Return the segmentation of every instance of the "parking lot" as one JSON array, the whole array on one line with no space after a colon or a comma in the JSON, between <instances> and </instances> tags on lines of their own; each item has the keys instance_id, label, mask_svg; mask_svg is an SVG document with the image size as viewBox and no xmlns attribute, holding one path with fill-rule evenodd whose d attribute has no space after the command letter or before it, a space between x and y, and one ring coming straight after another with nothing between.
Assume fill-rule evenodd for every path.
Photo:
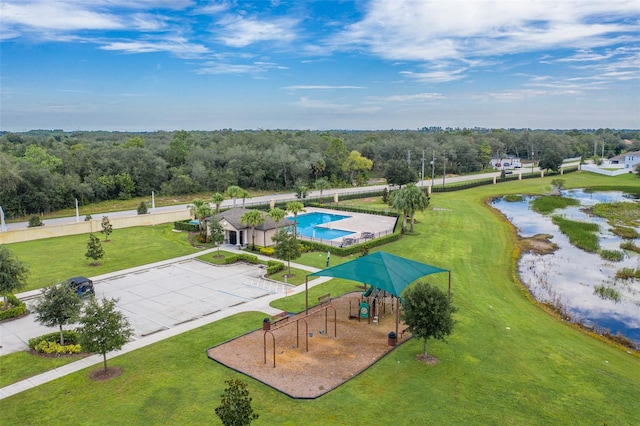
<instances>
[{"instance_id":1,"label":"parking lot","mask_svg":"<svg viewBox=\"0 0 640 426\"><path fill-rule=\"evenodd\" d=\"M117 307L128 319L134 331L133 339L136 340L218 312L250 302L269 295L284 294L290 290L290 286L261 278L266 273L264 269L256 265L238 264L227 266L215 266L193 258L146 268L139 268L131 272L119 273L101 277L94 281L96 297L118 298ZM23 318L0 324L0 355L27 349L28 339L58 330L40 326L35 321L33 313ZM35 299L27 301L28 306L33 306ZM265 299L264 311L268 310L268 303Z\"/></svg>"}]
</instances>

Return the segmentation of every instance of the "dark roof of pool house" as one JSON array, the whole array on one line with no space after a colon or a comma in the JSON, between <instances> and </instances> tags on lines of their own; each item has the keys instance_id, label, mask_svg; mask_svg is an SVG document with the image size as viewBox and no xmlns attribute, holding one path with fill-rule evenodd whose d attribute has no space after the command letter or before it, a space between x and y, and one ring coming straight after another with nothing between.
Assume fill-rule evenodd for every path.
<instances>
[{"instance_id":1,"label":"dark roof of pool house","mask_svg":"<svg viewBox=\"0 0 640 426\"><path fill-rule=\"evenodd\" d=\"M224 219L237 230L250 228L251 227L241 222L241 218L249 209L237 207L218 213L208 220L215 220L219 222ZM265 213L265 222L256 226L255 229L264 231L277 228L274 220ZM278 227L290 226L294 224L289 218L285 218L278 223Z\"/></svg>"}]
</instances>

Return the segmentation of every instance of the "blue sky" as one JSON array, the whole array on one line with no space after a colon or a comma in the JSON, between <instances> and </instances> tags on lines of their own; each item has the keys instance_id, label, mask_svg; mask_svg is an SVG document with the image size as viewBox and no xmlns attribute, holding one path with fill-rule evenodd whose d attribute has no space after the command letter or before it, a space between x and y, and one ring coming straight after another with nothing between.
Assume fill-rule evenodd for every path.
<instances>
[{"instance_id":1,"label":"blue sky","mask_svg":"<svg viewBox=\"0 0 640 426\"><path fill-rule=\"evenodd\" d=\"M640 4L638 0L464 0L251 1L151 0L1 0L0 5L0 130L17 131L36 129L151 131L155 130L276 129L415 129L425 126L547 128L640 128Z\"/></svg>"}]
</instances>

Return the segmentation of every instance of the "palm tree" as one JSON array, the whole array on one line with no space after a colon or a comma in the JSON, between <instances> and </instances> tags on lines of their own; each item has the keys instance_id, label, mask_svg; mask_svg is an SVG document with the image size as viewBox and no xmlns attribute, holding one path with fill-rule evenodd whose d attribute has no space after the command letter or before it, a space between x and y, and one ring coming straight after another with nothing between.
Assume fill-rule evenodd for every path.
<instances>
[{"instance_id":1,"label":"palm tree","mask_svg":"<svg viewBox=\"0 0 640 426\"><path fill-rule=\"evenodd\" d=\"M263 212L258 210L252 209L253 210L248 210L244 213L240 219L241 223L246 224L251 227L252 231L252 242L253 250L255 250L255 227L265 222L265 216Z\"/></svg>"},{"instance_id":2,"label":"palm tree","mask_svg":"<svg viewBox=\"0 0 640 426\"><path fill-rule=\"evenodd\" d=\"M294 216L294 223L293 230L294 230L293 234L297 239L297 217L298 213L305 212L304 205L303 203L295 201L292 201L287 203L286 208L287 211L292 213Z\"/></svg>"},{"instance_id":3,"label":"palm tree","mask_svg":"<svg viewBox=\"0 0 640 426\"><path fill-rule=\"evenodd\" d=\"M206 219L206 217L211 215L211 208L209 202L205 201L201 199L196 199L188 207L194 219L198 220L199 224L200 235L206 238L206 228L204 220Z\"/></svg>"},{"instance_id":4,"label":"palm tree","mask_svg":"<svg viewBox=\"0 0 640 426\"><path fill-rule=\"evenodd\" d=\"M241 187L234 185L227 187L226 192L227 196L228 196L233 199L233 206L235 209L236 205L236 199L243 195L243 191L244 191Z\"/></svg>"},{"instance_id":5,"label":"palm tree","mask_svg":"<svg viewBox=\"0 0 640 426\"><path fill-rule=\"evenodd\" d=\"M321 198L323 194L323 190L329 189L331 186L328 180L324 177L323 178L319 178L315 183L315 189L319 190L321 192L320 193Z\"/></svg>"},{"instance_id":6,"label":"palm tree","mask_svg":"<svg viewBox=\"0 0 640 426\"><path fill-rule=\"evenodd\" d=\"M285 218L287 213L285 210L275 207L269 211L268 216L272 218L274 220L276 227L276 234L278 233L279 229L279 222L280 222Z\"/></svg>"},{"instance_id":7,"label":"palm tree","mask_svg":"<svg viewBox=\"0 0 640 426\"><path fill-rule=\"evenodd\" d=\"M245 206L245 200L248 198L252 198L250 194L247 190L242 189L242 190L239 195L239 198L242 198L242 203L243 209Z\"/></svg>"},{"instance_id":8,"label":"palm tree","mask_svg":"<svg viewBox=\"0 0 640 426\"><path fill-rule=\"evenodd\" d=\"M410 216L410 232L414 232L414 218L416 211L424 211L427 207L429 203L429 199L423 191L414 184L413 183L405 186L406 187L401 191L405 191L405 196L408 206L408 212Z\"/></svg>"},{"instance_id":9,"label":"palm tree","mask_svg":"<svg viewBox=\"0 0 640 426\"><path fill-rule=\"evenodd\" d=\"M406 231L407 215L409 211L409 203L406 196L406 191L405 193L403 188L402 190L395 191L390 194L390 201L391 207L397 211L402 215L402 229L404 233Z\"/></svg>"},{"instance_id":10,"label":"palm tree","mask_svg":"<svg viewBox=\"0 0 640 426\"><path fill-rule=\"evenodd\" d=\"M213 194L211 202L212 201L215 205L215 214L218 214L220 211L220 207L225 198L223 194L216 192L217 193Z\"/></svg>"}]
</instances>

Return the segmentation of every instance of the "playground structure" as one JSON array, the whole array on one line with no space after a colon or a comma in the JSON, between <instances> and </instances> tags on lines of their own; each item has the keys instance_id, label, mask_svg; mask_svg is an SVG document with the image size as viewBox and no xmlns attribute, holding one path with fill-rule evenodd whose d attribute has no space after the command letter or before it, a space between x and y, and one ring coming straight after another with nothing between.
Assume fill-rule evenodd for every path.
<instances>
[{"instance_id":1,"label":"playground structure","mask_svg":"<svg viewBox=\"0 0 640 426\"><path fill-rule=\"evenodd\" d=\"M319 298L320 304L314 309L301 315L290 316L289 314L280 317L276 317L273 326L265 327L267 318L263 324L264 337L263 335L263 346L264 364L267 364L267 335L271 336L272 348L273 369L276 367L276 336L274 332L282 328L290 326L295 323L296 329L296 341L295 348L300 348L300 320L304 323L305 352L309 352L309 326L308 319L324 311L324 327L322 330L322 334L326 333L328 329L328 311L333 310L333 337L337 339L337 311L331 304L331 300L330 295L326 295Z\"/></svg>"},{"instance_id":2,"label":"playground structure","mask_svg":"<svg viewBox=\"0 0 640 426\"><path fill-rule=\"evenodd\" d=\"M443 272L449 272L449 296L451 292L451 273L447 270L382 252L377 252L333 267L309 274L305 283L305 309L296 315L284 313L263 321L263 328L211 348L207 352L210 358L226 366L256 379L293 398L313 399L328 392L366 369L394 348L398 338L411 333L406 329L399 333L400 294L404 288L422 276ZM326 276L342 278L369 284L363 290L333 298L328 294L319 297L317 306L309 307L308 279L312 276ZM327 333L330 323L329 312L333 312L333 337ZM357 318L353 316L353 300L357 300ZM268 349L271 349L273 364L268 366ZM300 334L304 328L304 350L302 350ZM256 356L261 348L264 356L258 360ZM395 324L395 332L386 333ZM396 315L385 315L388 309ZM337 333L338 323L341 331L339 339ZM371 321L375 321L378 326L371 326ZM280 360L276 369L276 357ZM366 317L368 322L360 321Z\"/></svg>"},{"instance_id":3,"label":"playground structure","mask_svg":"<svg viewBox=\"0 0 640 426\"><path fill-rule=\"evenodd\" d=\"M389 309L391 313L394 313L394 297L391 293L371 285L365 291L361 293L360 298L353 300L349 300L349 319L356 319L359 321L362 319L367 319L368 324L379 324L379 317L387 314L387 305L389 305ZM352 303L357 309L356 313L353 312Z\"/></svg>"}]
</instances>

